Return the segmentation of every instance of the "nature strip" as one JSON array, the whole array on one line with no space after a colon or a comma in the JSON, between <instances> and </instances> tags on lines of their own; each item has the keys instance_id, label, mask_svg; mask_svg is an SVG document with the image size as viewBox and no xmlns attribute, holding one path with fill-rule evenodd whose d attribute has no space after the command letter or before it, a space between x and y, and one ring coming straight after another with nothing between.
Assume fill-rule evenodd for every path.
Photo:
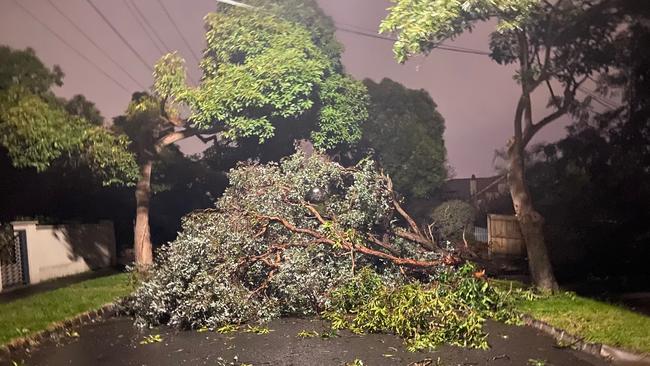
<instances>
[{"instance_id":1,"label":"nature strip","mask_svg":"<svg viewBox=\"0 0 650 366\"><path fill-rule=\"evenodd\" d=\"M119 301L106 304L98 309L85 312L65 320L52 323L46 329L27 336L17 338L4 345L0 346L0 362L5 357L10 361L12 356L21 351L28 352L29 348L49 339L63 337L66 331L69 331L72 327L107 319L119 314Z\"/></svg>"},{"instance_id":2,"label":"nature strip","mask_svg":"<svg viewBox=\"0 0 650 366\"><path fill-rule=\"evenodd\" d=\"M556 339L563 346L570 347L578 350L598 357L602 357L612 361L619 365L650 366L650 354L640 354L631 352L618 348L604 344L587 342L584 339L568 333L564 330L555 327L545 322L536 319L528 315L524 315L523 318L525 324L542 331Z\"/></svg>"}]
</instances>

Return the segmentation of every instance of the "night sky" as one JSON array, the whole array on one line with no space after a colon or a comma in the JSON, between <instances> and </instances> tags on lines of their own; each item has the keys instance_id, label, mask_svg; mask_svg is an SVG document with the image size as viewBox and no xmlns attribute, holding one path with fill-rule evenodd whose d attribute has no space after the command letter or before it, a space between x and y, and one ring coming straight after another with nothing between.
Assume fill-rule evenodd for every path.
<instances>
[{"instance_id":1,"label":"night sky","mask_svg":"<svg viewBox=\"0 0 650 366\"><path fill-rule=\"evenodd\" d=\"M65 73L64 86L56 92L65 98L80 93L95 102L105 117L109 118L122 113L130 99L130 93L151 85L152 80L150 68L164 51L177 50L185 57L192 79L197 80L200 76L194 57L161 6L162 2L195 54L200 55L204 43L203 16L214 8L214 0L94 0L95 5L140 55L136 56L103 20L99 14L84 0L0 0L0 43L16 48L32 47L47 65L59 64ZM392 42L340 31L336 34L345 47L343 59L347 72L360 79L368 77L378 81L386 76L411 88L424 89L430 93L446 121L445 139L450 163L458 177L493 174L494 150L502 147L511 134L514 110L518 95L518 85L512 80L513 69L496 64L486 56L435 50L426 57L417 57L403 65L397 64L392 55ZM319 0L320 5L341 27L352 28L367 32L375 32L390 3L384 0ZM487 23L478 26L474 31L446 44L488 51L488 35L494 25ZM541 131L535 141L549 141L563 135L565 122L556 122ZM127 92L54 35L18 5L17 1L32 14L123 86ZM51 4L56 6L122 67L117 66L90 42ZM165 43L161 44L151 31L152 41L142 27L147 26L133 7L133 1ZM196 140L182 143L185 152L201 152L201 144ZM545 106L547 96L538 93L533 100L536 106ZM535 116L540 117L544 111L540 110ZM136 80L131 80L124 70Z\"/></svg>"}]
</instances>

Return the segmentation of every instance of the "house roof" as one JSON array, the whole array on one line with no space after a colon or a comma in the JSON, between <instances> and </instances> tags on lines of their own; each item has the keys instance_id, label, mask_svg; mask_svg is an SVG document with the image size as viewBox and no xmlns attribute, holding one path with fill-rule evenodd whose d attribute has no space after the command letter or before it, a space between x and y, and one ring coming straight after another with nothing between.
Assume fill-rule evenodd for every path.
<instances>
[{"instance_id":1,"label":"house roof","mask_svg":"<svg viewBox=\"0 0 650 366\"><path fill-rule=\"evenodd\" d=\"M473 179L476 183L476 188L475 193L477 193L479 197L490 193L501 194L503 189L499 183L497 182L503 179L502 175L487 177L476 177L473 175L469 178L456 178L446 181L442 188L442 193L445 199L445 200L456 199L468 201L472 198L472 194L471 183Z\"/></svg>"}]
</instances>

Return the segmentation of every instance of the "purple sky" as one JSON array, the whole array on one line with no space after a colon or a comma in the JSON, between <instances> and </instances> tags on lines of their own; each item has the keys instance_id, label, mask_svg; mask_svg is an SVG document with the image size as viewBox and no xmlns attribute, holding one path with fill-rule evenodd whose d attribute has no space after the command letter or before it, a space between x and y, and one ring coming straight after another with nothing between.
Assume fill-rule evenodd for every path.
<instances>
[{"instance_id":1,"label":"purple sky","mask_svg":"<svg viewBox=\"0 0 650 366\"><path fill-rule=\"evenodd\" d=\"M450 163L459 177L475 174L488 175L493 173L493 151L502 146L511 134L514 108L518 95L517 86L512 78L513 69L495 64L487 56L464 54L435 49L428 57L417 57L403 65L396 64L392 54L392 42L338 31L337 36L346 48L342 58L347 72L360 79L368 77L378 81L385 77L398 81L410 88L425 89L430 93L446 121L445 139ZM61 65L65 73L64 86L56 91L59 95L68 97L80 92L96 103L106 118L122 113L131 96L64 44L18 6L14 0L0 0L0 43L16 48L32 47L47 65ZM95 4L149 65L153 65L167 46L180 52L186 59L192 78L199 79L199 73L191 54L157 0L134 0L166 44L155 46L128 9L124 0L93 0ZM147 86L152 82L151 72L129 49L85 0L51 0L141 84ZM46 0L17 0L48 26L132 92L142 89L87 40ZM337 22L347 26L351 25L371 31L376 30L390 3L384 0L319 0L321 7ZM214 8L214 0L161 0L197 55L204 46L203 16ZM494 25L481 23L472 34L466 34L448 44L487 51L489 33ZM542 129L535 141L553 140L564 133L564 123L560 122ZM186 152L201 151L200 143L196 140L181 144ZM535 95L536 106L545 106L546 95Z\"/></svg>"}]
</instances>

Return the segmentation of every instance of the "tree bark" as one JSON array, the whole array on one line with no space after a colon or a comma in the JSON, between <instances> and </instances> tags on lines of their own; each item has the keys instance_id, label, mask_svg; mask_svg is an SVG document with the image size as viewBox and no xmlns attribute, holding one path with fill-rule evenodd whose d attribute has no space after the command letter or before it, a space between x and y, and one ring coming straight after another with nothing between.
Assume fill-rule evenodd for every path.
<instances>
[{"instance_id":1,"label":"tree bark","mask_svg":"<svg viewBox=\"0 0 650 366\"><path fill-rule=\"evenodd\" d=\"M137 183L135 192L136 204L136 219L134 231L134 241L135 263L139 271L146 271L153 263L152 243L150 237L149 216L149 212L151 189L151 174L153 162L151 159L146 159L142 164L140 168L140 177Z\"/></svg>"},{"instance_id":2,"label":"tree bark","mask_svg":"<svg viewBox=\"0 0 650 366\"><path fill-rule=\"evenodd\" d=\"M529 268L533 282L539 290L554 292L558 290L558 285L553 272L551 263L544 237L543 228L544 218L534 208L528 187L525 182L523 148L516 140L508 149L509 170L508 175L508 180L510 192L515 212L525 243L527 252Z\"/></svg>"}]
</instances>

